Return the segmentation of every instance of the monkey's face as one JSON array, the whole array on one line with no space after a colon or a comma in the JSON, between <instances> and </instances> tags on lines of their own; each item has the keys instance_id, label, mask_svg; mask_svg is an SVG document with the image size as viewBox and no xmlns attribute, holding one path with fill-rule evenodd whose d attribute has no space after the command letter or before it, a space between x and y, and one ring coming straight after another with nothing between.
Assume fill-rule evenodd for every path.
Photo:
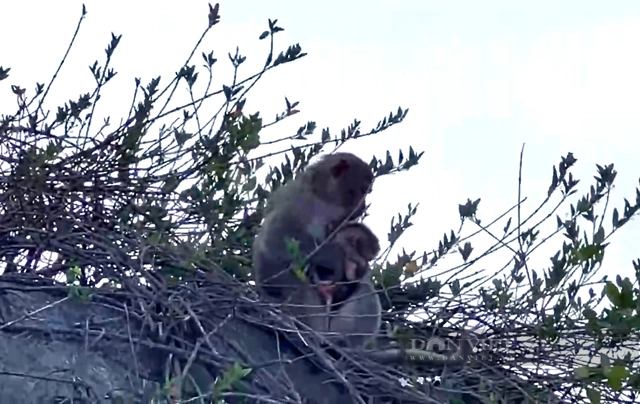
<instances>
[{"instance_id":1,"label":"monkey's face","mask_svg":"<svg viewBox=\"0 0 640 404\"><path fill-rule=\"evenodd\" d=\"M336 153L324 156L317 164L309 168L312 173L311 181L314 195L331 204L343 207L354 218L362 215L365 207L364 197L370 190L373 180L373 175L367 163L351 153Z\"/></svg>"},{"instance_id":2,"label":"monkey's face","mask_svg":"<svg viewBox=\"0 0 640 404\"><path fill-rule=\"evenodd\" d=\"M361 160L340 159L331 169L332 181L331 185L342 206L356 211L354 217L360 216L364 212L365 206L365 197L370 191L373 180L373 175L368 165Z\"/></svg>"},{"instance_id":3,"label":"monkey's face","mask_svg":"<svg viewBox=\"0 0 640 404\"><path fill-rule=\"evenodd\" d=\"M380 245L376 236L365 226L357 222L347 224L335 237L336 241L343 246L349 246L349 256L358 256L357 262L363 261L368 262L374 259L380 251Z\"/></svg>"}]
</instances>

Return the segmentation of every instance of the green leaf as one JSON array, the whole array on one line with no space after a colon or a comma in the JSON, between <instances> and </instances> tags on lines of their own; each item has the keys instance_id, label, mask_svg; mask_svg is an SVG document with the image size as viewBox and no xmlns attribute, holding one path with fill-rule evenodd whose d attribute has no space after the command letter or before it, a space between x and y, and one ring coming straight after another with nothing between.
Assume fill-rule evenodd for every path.
<instances>
[{"instance_id":1,"label":"green leaf","mask_svg":"<svg viewBox=\"0 0 640 404\"><path fill-rule=\"evenodd\" d=\"M597 390L590 388L586 388L586 393L588 398L592 404L599 404L601 401L601 393Z\"/></svg>"},{"instance_id":2,"label":"green leaf","mask_svg":"<svg viewBox=\"0 0 640 404\"><path fill-rule=\"evenodd\" d=\"M460 296L460 283L458 279L457 279L454 281L449 285L452 291L453 296L456 297Z\"/></svg>"},{"instance_id":3,"label":"green leaf","mask_svg":"<svg viewBox=\"0 0 640 404\"><path fill-rule=\"evenodd\" d=\"M181 130L180 132L179 130L174 128L173 132L175 140L179 146L183 146L186 142L188 140L194 135Z\"/></svg>"},{"instance_id":4,"label":"green leaf","mask_svg":"<svg viewBox=\"0 0 640 404\"><path fill-rule=\"evenodd\" d=\"M68 268L70 269L66 272L67 284L73 284L81 275L81 269L76 265L72 266L74 267Z\"/></svg>"},{"instance_id":5,"label":"green leaf","mask_svg":"<svg viewBox=\"0 0 640 404\"><path fill-rule=\"evenodd\" d=\"M621 301L619 289L613 283L609 281L608 280L605 286L605 293L608 298L613 305L615 306L619 306Z\"/></svg>"},{"instance_id":6,"label":"green leaf","mask_svg":"<svg viewBox=\"0 0 640 404\"><path fill-rule=\"evenodd\" d=\"M611 368L607 373L607 380L609 386L619 392L622 388L622 382L628 377L629 373L625 367L620 365L616 365Z\"/></svg>"},{"instance_id":7,"label":"green leaf","mask_svg":"<svg viewBox=\"0 0 640 404\"><path fill-rule=\"evenodd\" d=\"M180 183L180 181L176 175L174 174L169 174L166 178L164 183L162 186L162 192L166 194L172 193L177 188Z\"/></svg>"},{"instance_id":8,"label":"green leaf","mask_svg":"<svg viewBox=\"0 0 640 404\"><path fill-rule=\"evenodd\" d=\"M285 238L285 243L287 250L292 257L297 258L300 256L299 243L299 241L295 239L291 238Z\"/></svg>"},{"instance_id":9,"label":"green leaf","mask_svg":"<svg viewBox=\"0 0 640 404\"><path fill-rule=\"evenodd\" d=\"M257 182L257 178L254 176L250 178L249 179L242 187L242 191L244 192L248 192L251 191L256 188Z\"/></svg>"},{"instance_id":10,"label":"green leaf","mask_svg":"<svg viewBox=\"0 0 640 404\"><path fill-rule=\"evenodd\" d=\"M292 271L297 278L304 282L305 282L307 281L307 277L306 272L304 267L298 266L299 267L295 267Z\"/></svg>"},{"instance_id":11,"label":"green leaf","mask_svg":"<svg viewBox=\"0 0 640 404\"><path fill-rule=\"evenodd\" d=\"M590 368L587 366L583 366L581 367L574 370L574 371L576 375L579 379L588 379L590 375Z\"/></svg>"}]
</instances>

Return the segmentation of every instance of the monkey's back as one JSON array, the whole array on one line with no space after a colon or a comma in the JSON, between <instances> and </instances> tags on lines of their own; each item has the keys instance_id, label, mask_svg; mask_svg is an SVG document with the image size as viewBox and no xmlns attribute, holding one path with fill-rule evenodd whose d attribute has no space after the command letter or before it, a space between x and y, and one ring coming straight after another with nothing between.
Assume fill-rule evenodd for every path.
<instances>
[{"instance_id":1,"label":"monkey's back","mask_svg":"<svg viewBox=\"0 0 640 404\"><path fill-rule=\"evenodd\" d=\"M289 208L285 205L270 210L263 222L253 243L252 250L254 279L260 292L278 301L283 301L303 283L292 271L293 258L287 245L289 239L297 240L299 252L303 257L312 252L315 246L314 237L310 234L303 214L310 202L302 194L288 200Z\"/></svg>"},{"instance_id":2,"label":"monkey's back","mask_svg":"<svg viewBox=\"0 0 640 404\"><path fill-rule=\"evenodd\" d=\"M259 230L252 247L253 258L254 278L259 289L269 295L280 299L284 293L283 288L294 288L303 282L293 274L290 267L293 262L287 243L287 239L293 239L297 241L300 255L304 258L314 250L318 244L326 238L328 228L336 222L345 218L349 213L344 207L330 203L317 197L314 193L309 180L312 170L301 173L293 180L276 190L270 197L267 204L265 219Z\"/></svg>"}]
</instances>

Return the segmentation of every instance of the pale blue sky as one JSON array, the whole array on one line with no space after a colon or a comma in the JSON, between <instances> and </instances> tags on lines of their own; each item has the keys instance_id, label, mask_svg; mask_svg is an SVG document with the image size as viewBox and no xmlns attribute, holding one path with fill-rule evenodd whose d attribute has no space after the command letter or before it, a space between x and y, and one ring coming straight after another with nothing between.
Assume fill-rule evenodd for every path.
<instances>
[{"instance_id":1,"label":"pale blue sky","mask_svg":"<svg viewBox=\"0 0 640 404\"><path fill-rule=\"evenodd\" d=\"M200 50L214 50L221 84L230 80L227 54L239 44L241 53L248 57L244 74L252 74L263 63L267 43L256 39L267 26L267 18L277 18L286 31L276 36L280 49L298 41L309 56L269 73L250 95L247 110L258 110L268 119L284 108L284 96L299 102L302 113L262 133L267 140L289 134L310 119L322 127L330 126L334 135L355 118L362 119L365 130L398 106L411 109L405 123L374 137L357 141L346 148L369 160L372 154L383 157L388 148L396 157L398 148L426 151L421 164L407 173L378 181L373 191L371 217L366 220L384 240L391 215L405 211L408 202L421 204L413 226L400 243L409 250L432 250L445 232L458 227L457 203L481 197L480 216L486 224L516 202L518 160L522 142L526 142L522 191L529 199L522 209L528 214L543 200L551 178L551 167L570 150L579 159L573 174L588 186L597 164L615 163L619 172L613 206L622 207L622 197L633 198L640 174L640 74L640 1L491 2L463 1L228 1L221 1L221 20ZM124 35L112 64L120 74L103 92L102 112L118 119L128 111L134 77L143 77L143 84L161 73L165 83L181 66L206 24L207 2L86 1L88 13L77 43L50 99L50 108L93 88L88 66L97 58L102 62L111 31ZM0 83L0 105L2 112L13 111L14 98L8 87L13 83L32 90L36 81L48 82L64 52L80 15L81 1L4 2L0 37L0 65L12 68L10 79ZM636 219L615 237L604 262L608 274L632 274L631 260L639 257L640 226ZM531 263L539 269L548 265L549 250L542 250ZM507 256L480 265L488 270L504 265ZM484 237L474 242L479 253L488 240ZM199 51L194 60L200 65Z\"/></svg>"}]
</instances>

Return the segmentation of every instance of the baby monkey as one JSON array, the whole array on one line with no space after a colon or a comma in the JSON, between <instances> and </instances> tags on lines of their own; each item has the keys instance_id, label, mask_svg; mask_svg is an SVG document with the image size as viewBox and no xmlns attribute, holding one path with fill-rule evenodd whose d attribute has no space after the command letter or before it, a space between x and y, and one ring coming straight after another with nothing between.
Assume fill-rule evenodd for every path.
<instances>
[{"instance_id":1,"label":"baby monkey","mask_svg":"<svg viewBox=\"0 0 640 404\"><path fill-rule=\"evenodd\" d=\"M378 239L368 227L361 223L355 222L350 222L341 226L338 232L332 237L325 250L314 259L309 262L309 271L311 283L316 285L318 292L325 303L331 305L332 311L336 311L346 299L354 293L359 283L370 271L369 261L373 260L381 250ZM333 246L328 245L333 244L339 246L340 255ZM328 257L329 253L333 256Z\"/></svg>"},{"instance_id":2,"label":"baby monkey","mask_svg":"<svg viewBox=\"0 0 640 404\"><path fill-rule=\"evenodd\" d=\"M344 221L359 217L364 213L366 195L370 190L373 180L373 174L367 163L351 153L334 153L322 157L317 163L310 165L293 179L273 192L266 207L265 219L253 244L253 258L254 276L258 289L269 298L277 302L284 302L292 298L305 283L293 270L294 259L291 255L288 242L296 240L300 255L307 259L307 263L335 260L335 251L340 251L338 246L327 243L316 252L317 247L325 240L331 230ZM335 264L319 265L334 268Z\"/></svg>"},{"instance_id":3,"label":"baby monkey","mask_svg":"<svg viewBox=\"0 0 640 404\"><path fill-rule=\"evenodd\" d=\"M304 291L307 295L305 301L308 309L316 318L306 323L318 331L329 332L328 339L337 344L360 348L377 335L381 321L381 308L379 299L371 282L369 262L381 251L378 239L368 227L361 223L351 222L343 226L326 245L338 245L341 251L335 251L332 246L324 252L333 250L334 256L330 259L309 262L309 271L312 286ZM324 305L324 316L321 316L317 307Z\"/></svg>"},{"instance_id":4,"label":"baby monkey","mask_svg":"<svg viewBox=\"0 0 640 404\"><path fill-rule=\"evenodd\" d=\"M331 289L332 295L328 297L331 299L331 304L335 306L334 311L348 298L355 292L361 280L370 275L370 269L369 262L373 260L377 256L380 251L380 246L378 238L375 235L368 227L361 223L355 222L351 222L344 225L334 237L333 242L339 245L342 249L345 255L345 260L344 269L342 274L335 274L338 278L338 283Z\"/></svg>"}]
</instances>

